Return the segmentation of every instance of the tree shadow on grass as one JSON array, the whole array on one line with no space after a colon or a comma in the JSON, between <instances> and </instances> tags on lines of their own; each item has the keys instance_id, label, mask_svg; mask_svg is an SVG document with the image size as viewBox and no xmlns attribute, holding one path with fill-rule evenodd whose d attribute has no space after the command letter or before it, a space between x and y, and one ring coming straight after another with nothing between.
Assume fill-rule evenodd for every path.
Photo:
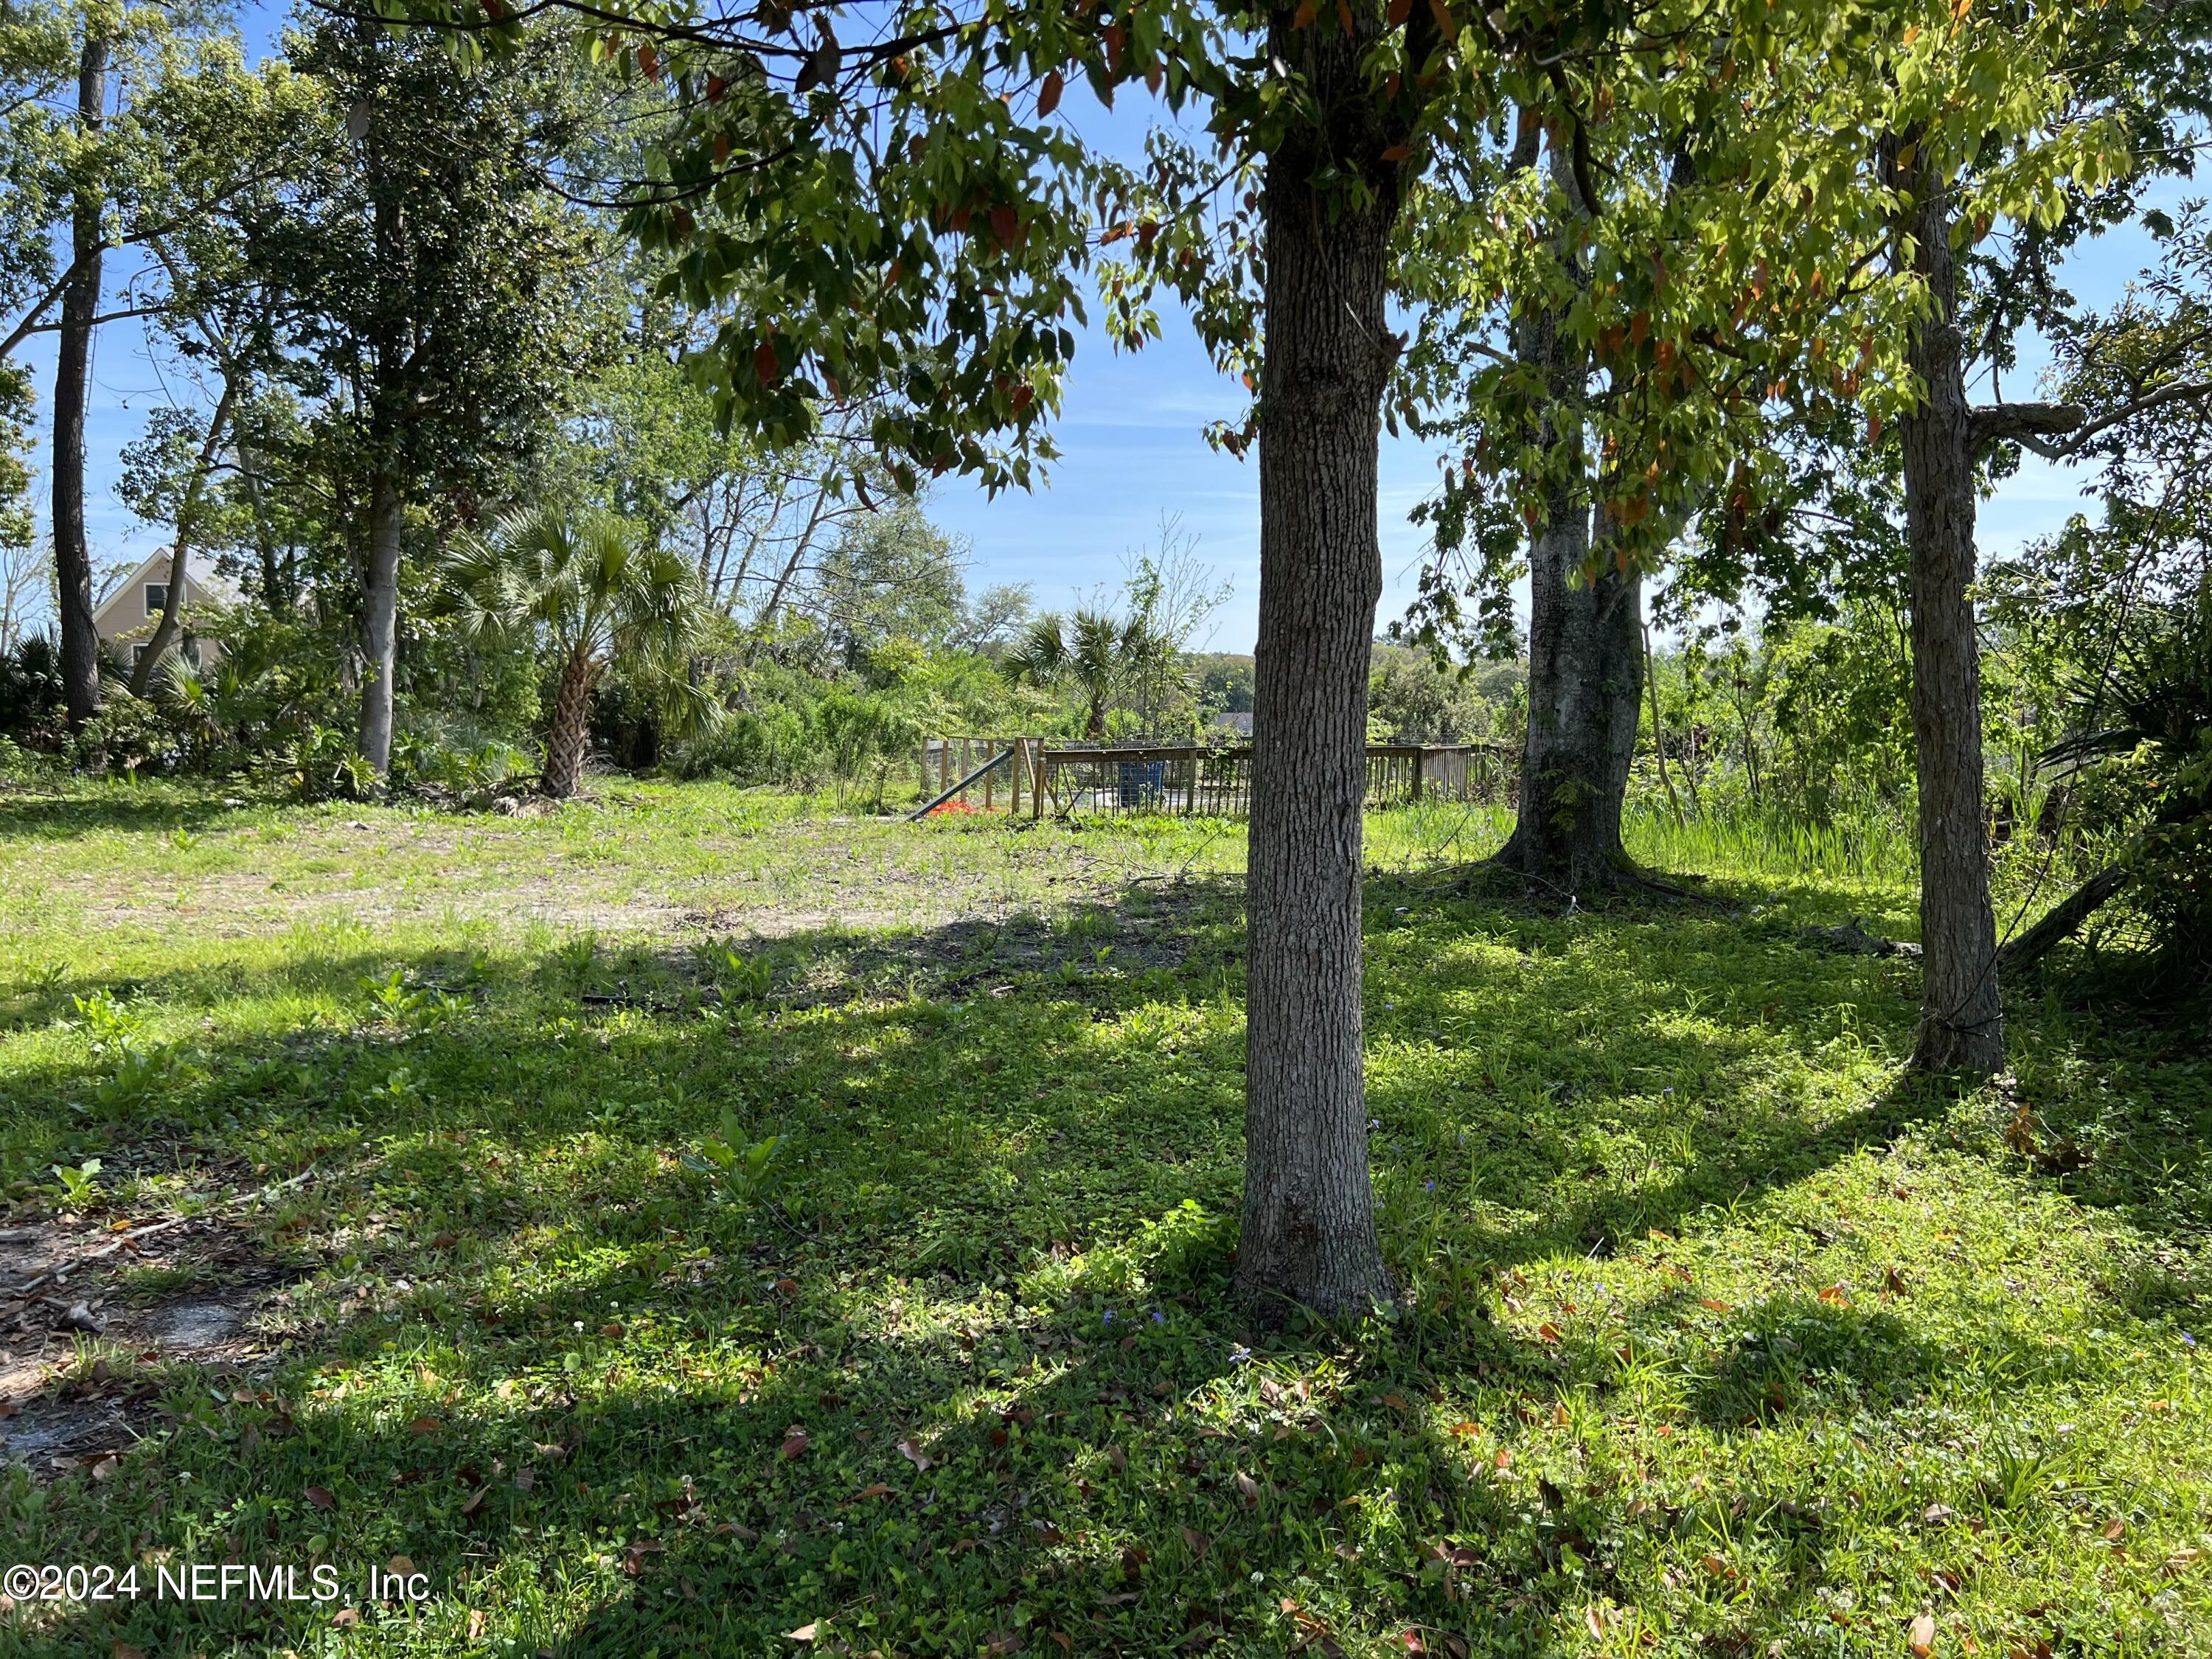
<instances>
[{"instance_id":1,"label":"tree shadow on grass","mask_svg":"<svg viewBox=\"0 0 2212 1659\"><path fill-rule=\"evenodd\" d=\"M877 946L830 935L779 939L768 997L738 1000L681 951L611 965L495 958L467 986L456 953L318 948L280 990L348 995L350 1023L306 1031L206 1031L179 1043L159 1091L100 1099L113 1067L84 1056L17 1068L8 1082L11 1124L105 1136L115 1168L325 1163L330 1172L254 1222L324 1258L323 1273L268 1318L289 1346L210 1395L204 1373L161 1370L137 1421L157 1436L98 1484L82 1470L40 1492L0 1481L0 1504L31 1551L59 1559L127 1537L190 1558L340 1565L359 1642L398 1652L468 1651L472 1632L563 1655L780 1652L809 1623L822 1651L1132 1653L1290 1651L1431 1632L1429 1651L1543 1652L1679 1520L1543 1437L1554 1413L1613 1386L1606 1354L1554 1349L1458 1310L1345 1342L1320 1334L1249 1352L1226 1295L1227 1233L1241 1173L1241 1023L1234 887L1194 883L1183 892L1098 908L1082 927L960 925ZM1388 1194L1439 1169L1482 1190L1522 1182L1545 1189L1534 1221L1462 1226L1452 1241L1486 1272L1685 1218L1747 1188L1796 1180L1911 1117L1901 1095L1851 1107L1784 1089L1747 1125L1723 1091L1790 1051L1845 1040L1832 1010L1869 988L1864 965L1821 957L1729 966L1720 927L1601 918L1573 928L1462 902L1385 927L1375 940L1376 1163ZM1875 1410L1932 1357L1887 1319L1783 1300L1747 1324L1695 1407L1717 1429L1754 1417L1781 1336L1808 1352L1790 1411L1826 1410L1832 1379L1856 1378ZM328 1609L144 1604L71 1610L37 1632L53 1653L132 1645L262 1651L328 1630ZM744 1213L680 1159L724 1126L789 1139L775 1203ZM1716 1630L1784 1632L1818 1576L1818 1530L1775 1509L1796 1585ZM428 1574L434 1601L414 1613L363 1605L359 1575L398 1554ZM1473 1437L1425 1408L1445 1389L1492 1401ZM145 983L149 1000L211 994L196 969ZM1644 1139L1680 1127L1677 1168L1653 1180ZM1809 1508L1815 1492L1778 1474L1773 1500Z\"/></svg>"},{"instance_id":2,"label":"tree shadow on grass","mask_svg":"<svg viewBox=\"0 0 2212 1659\"><path fill-rule=\"evenodd\" d=\"M231 819L251 818L257 806L266 805L192 789L171 791L155 782L140 791L119 787L88 793L25 795L0 790L0 842L29 843L76 840L100 834L141 834L182 830L194 833Z\"/></svg>"}]
</instances>

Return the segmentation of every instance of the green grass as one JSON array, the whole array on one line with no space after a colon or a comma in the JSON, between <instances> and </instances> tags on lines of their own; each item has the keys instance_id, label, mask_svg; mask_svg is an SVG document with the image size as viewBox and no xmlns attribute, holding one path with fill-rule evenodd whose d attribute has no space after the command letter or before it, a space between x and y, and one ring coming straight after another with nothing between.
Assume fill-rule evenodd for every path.
<instances>
[{"instance_id":1,"label":"green grass","mask_svg":"<svg viewBox=\"0 0 2212 1659\"><path fill-rule=\"evenodd\" d=\"M816 1650L888 1655L1073 1654L1429 1654L1903 1655L1923 1613L1942 1653L2177 1654L2212 1650L2211 1073L2201 1012L2150 1018L2060 988L2012 999L2015 1081L1959 1098L1900 1085L1917 991L1911 965L1808 950L1795 929L1846 919L1909 935L1912 895L1877 858L1823 874L1821 848L1638 823L1638 856L1703 876L1716 902L1546 915L1465 868L1504 833L1497 814L1434 805L1370 821L1368 1069L1384 1245L1403 1292L1394 1318L1249 1348L1225 1295L1241 1161L1241 830L1218 823L903 826L718 787L629 787L542 818L460 818L354 806L297 810L149 784L0 804L0 1171L22 1219L54 1211L50 1165L101 1160L92 1229L204 1210L113 1277L107 1337L52 1340L5 1428L111 1407L137 1435L117 1460L0 1473L0 1528L24 1561L334 1565L336 1602L22 1604L0 1615L0 1650L40 1654L771 1654ZM172 1305L228 1299L249 1316L250 1344L191 1364L139 1337ZM699 1153L774 1136L770 1194L747 1199ZM405 1555L431 1590L416 1607L366 1600L362 1573Z\"/></svg>"}]
</instances>

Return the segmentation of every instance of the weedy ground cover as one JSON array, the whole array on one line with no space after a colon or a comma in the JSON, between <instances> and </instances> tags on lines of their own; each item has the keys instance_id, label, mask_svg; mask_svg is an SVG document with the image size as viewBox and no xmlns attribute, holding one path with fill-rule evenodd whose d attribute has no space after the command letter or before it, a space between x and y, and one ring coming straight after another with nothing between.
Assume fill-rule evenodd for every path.
<instances>
[{"instance_id":1,"label":"weedy ground cover","mask_svg":"<svg viewBox=\"0 0 2212 1659\"><path fill-rule=\"evenodd\" d=\"M1647 855L1700 878L1701 899L1558 915L1470 867L1503 831L1498 815L1438 805L1372 819L1367 1016L1372 1152L1400 1307L1364 1328L1249 1342L1226 1298L1241 1159L1241 830L1201 821L1079 827L842 820L822 805L709 787L611 786L602 800L512 819L268 805L152 784L0 801L0 1182L6 1182L0 1533L23 1562L331 1564L343 1591L329 1603L23 1601L0 1613L0 1647L27 1653L757 1654L2174 1654L2212 1650L2211 1080L2203 1008L2139 1012L2061 971L2014 994L2014 1077L1965 1097L1900 1085L1917 991L1910 962L1826 953L1797 930L1847 921L1910 935L1909 867L1769 831L1638 824ZM369 1596L362 1575L404 1559L427 1599Z\"/></svg>"}]
</instances>

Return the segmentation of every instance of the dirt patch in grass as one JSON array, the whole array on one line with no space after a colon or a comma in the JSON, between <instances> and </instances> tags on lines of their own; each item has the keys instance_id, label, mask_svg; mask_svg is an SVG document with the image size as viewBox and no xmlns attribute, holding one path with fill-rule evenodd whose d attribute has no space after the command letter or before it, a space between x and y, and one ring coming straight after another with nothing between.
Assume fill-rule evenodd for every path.
<instances>
[{"instance_id":1,"label":"dirt patch in grass","mask_svg":"<svg viewBox=\"0 0 2212 1659\"><path fill-rule=\"evenodd\" d=\"M222 1375L255 1370L273 1350L258 1329L258 1316L266 1297L301 1276L297 1267L266 1256L234 1221L212 1213L184 1220L139 1242L94 1221L66 1217L0 1229L0 1457L25 1464L43 1479L135 1439L152 1398L141 1369L172 1361L188 1362Z\"/></svg>"}]
</instances>

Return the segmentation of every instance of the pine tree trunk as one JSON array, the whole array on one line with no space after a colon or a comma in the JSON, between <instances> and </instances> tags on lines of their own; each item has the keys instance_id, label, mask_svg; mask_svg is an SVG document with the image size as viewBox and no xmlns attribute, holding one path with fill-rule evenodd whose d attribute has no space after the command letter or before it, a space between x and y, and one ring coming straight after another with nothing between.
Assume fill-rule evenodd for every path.
<instances>
[{"instance_id":1,"label":"pine tree trunk","mask_svg":"<svg viewBox=\"0 0 2212 1659\"><path fill-rule=\"evenodd\" d=\"M1926 403L1901 425L1911 564L1912 701L1918 793L1923 989L1921 1023L1912 1063L1917 1069L1990 1075L2004 1067L2004 1046L1984 833L1978 636L1969 589L1975 573L1975 485L1948 198L1940 177L1923 175L1911 230L1915 240L1914 267L1927 282L1932 311L1912 331L1908 361L1926 390Z\"/></svg>"},{"instance_id":2,"label":"pine tree trunk","mask_svg":"<svg viewBox=\"0 0 2212 1659\"><path fill-rule=\"evenodd\" d=\"M99 647L91 588L91 562L85 524L85 428L93 339L102 289L103 201L93 190L81 186L75 194L71 222L72 276L64 292L57 344L51 516L58 597L61 657L66 713L72 730L81 728L97 709L100 702ZM89 21L80 60L78 125L88 139L97 135L104 124L109 46Z\"/></svg>"},{"instance_id":3,"label":"pine tree trunk","mask_svg":"<svg viewBox=\"0 0 2212 1659\"><path fill-rule=\"evenodd\" d=\"M1547 422L1539 441L1566 447L1571 459L1553 489L1531 550L1528 707L1516 829L1496 860L1500 865L1571 895L1601 891L1618 884L1631 867L1621 841L1621 820L1641 712L1644 676L1640 575L1620 573L1607 558L1594 580L1583 575L1591 552L1593 518L1579 458L1580 430ZM1567 409L1580 399L1588 376L1587 356L1564 332L1564 317L1553 313L1531 319L1516 343L1521 358L1546 374L1554 408ZM1601 515L1595 527L1601 540L1610 539Z\"/></svg>"},{"instance_id":4,"label":"pine tree trunk","mask_svg":"<svg viewBox=\"0 0 2212 1659\"><path fill-rule=\"evenodd\" d=\"M398 474L386 469L372 477L368 560L363 574L361 643L363 659L359 747L362 755L381 777L388 772L393 733L398 578L404 510L404 495Z\"/></svg>"},{"instance_id":5,"label":"pine tree trunk","mask_svg":"<svg viewBox=\"0 0 2212 1659\"><path fill-rule=\"evenodd\" d=\"M564 664L556 688L541 787L546 797L565 800L578 790L587 748L591 663L580 651L576 653Z\"/></svg>"},{"instance_id":6,"label":"pine tree trunk","mask_svg":"<svg viewBox=\"0 0 2212 1659\"><path fill-rule=\"evenodd\" d=\"M1261 563L1249 853L1246 1178L1237 1273L1239 1295L1261 1320L1279 1319L1296 1303L1329 1317L1360 1313L1392 1294L1375 1227L1364 1089L1360 893L1367 676L1382 577L1377 527L1378 404L1396 353L1386 313L1390 231L1399 200L1395 171L1385 167L1367 206L1338 208L1313 183L1330 154L1375 156L1384 148L1356 69L1361 39L1315 28L1292 33L1278 22L1275 49L1306 73L1323 116L1347 129L1291 138L1267 160L1265 192L1267 327L1259 409Z\"/></svg>"}]
</instances>

